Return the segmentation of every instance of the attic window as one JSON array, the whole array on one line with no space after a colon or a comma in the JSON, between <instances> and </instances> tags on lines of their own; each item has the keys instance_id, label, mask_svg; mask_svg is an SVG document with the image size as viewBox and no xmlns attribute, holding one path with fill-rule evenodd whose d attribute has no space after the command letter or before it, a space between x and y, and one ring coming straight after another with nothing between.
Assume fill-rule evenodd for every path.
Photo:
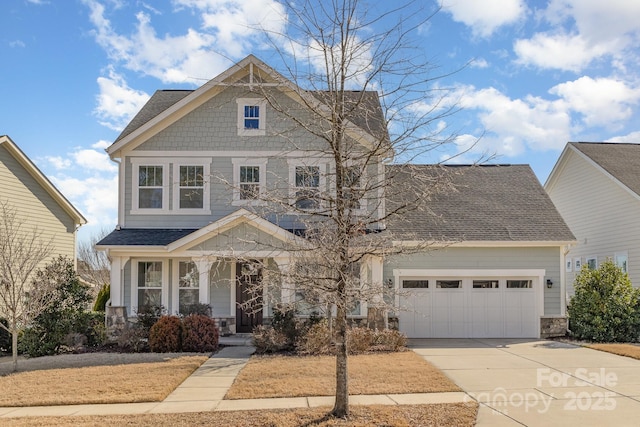
<instances>
[{"instance_id":1,"label":"attic window","mask_svg":"<svg viewBox=\"0 0 640 427\"><path fill-rule=\"evenodd\" d=\"M265 121L266 103L264 100L255 98L242 98L237 99L238 109L238 122L237 124L239 137L240 136L265 135Z\"/></svg>"}]
</instances>

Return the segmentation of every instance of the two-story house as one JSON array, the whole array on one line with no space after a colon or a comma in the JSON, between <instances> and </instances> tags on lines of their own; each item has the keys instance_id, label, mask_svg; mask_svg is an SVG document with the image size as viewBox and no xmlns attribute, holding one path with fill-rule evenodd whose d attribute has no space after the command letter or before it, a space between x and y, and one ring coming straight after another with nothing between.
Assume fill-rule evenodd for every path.
<instances>
[{"instance_id":1,"label":"two-story house","mask_svg":"<svg viewBox=\"0 0 640 427\"><path fill-rule=\"evenodd\" d=\"M196 90L158 90L106 151L119 165L119 207L117 228L96 246L109 252L111 259L111 310L131 315L147 304L163 306L169 313L185 313L191 304L198 302L210 305L224 332L249 332L271 314L268 298L259 313L244 311L248 281L256 280L247 260L258 259L269 268L286 271L292 259L287 247L304 239L304 210L312 215L322 209L321 194L332 191L333 159L325 154L325 141L303 124L319 119L308 111L323 101L323 93L303 91L254 56L249 56ZM368 195L356 207L372 219L366 231L433 241L432 250L406 256L366 257L361 268L365 278L378 286L396 291L395 312L401 330L414 337L534 337L564 330L564 250L574 238L528 166L505 166L457 167L452 175L456 191L432 197L428 210L403 219L376 222L397 200L381 191ZM376 92L353 92L364 107L345 127L345 138L356 147L375 145L390 139ZM427 185L408 172L409 165L387 165L381 159L371 163L373 177L387 175L406 192ZM297 214L286 209L287 204L270 203L265 194L277 194L296 207ZM352 318L366 318L369 310L365 302L354 307ZM279 299L289 302L296 294L282 289ZM435 166L420 166L425 174L448 169ZM415 242L394 241L389 243L410 245Z\"/></svg>"},{"instance_id":2,"label":"two-story house","mask_svg":"<svg viewBox=\"0 0 640 427\"><path fill-rule=\"evenodd\" d=\"M8 136L0 136L0 201L13 211L23 223L25 229L36 228L40 234L43 243L51 241L53 246L50 257L43 261L43 265L52 259L62 255L72 260L76 260L76 247L77 229L87 222L82 215L64 196Z\"/></svg>"},{"instance_id":3,"label":"two-story house","mask_svg":"<svg viewBox=\"0 0 640 427\"><path fill-rule=\"evenodd\" d=\"M565 147L548 178L544 187L577 238L577 243L571 247L566 259L565 268L568 281L568 293L572 295L575 276L585 265L591 268L597 268L605 259L611 259L628 274L635 287L640 286L640 176L636 170L640 165L640 144L627 143L577 142L570 142Z\"/></svg>"}]
</instances>

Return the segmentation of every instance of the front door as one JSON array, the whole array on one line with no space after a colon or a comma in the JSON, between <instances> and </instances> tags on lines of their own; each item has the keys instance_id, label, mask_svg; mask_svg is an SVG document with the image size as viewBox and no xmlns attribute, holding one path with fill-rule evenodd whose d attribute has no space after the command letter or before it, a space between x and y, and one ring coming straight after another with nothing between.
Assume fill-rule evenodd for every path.
<instances>
[{"instance_id":1,"label":"front door","mask_svg":"<svg viewBox=\"0 0 640 427\"><path fill-rule=\"evenodd\" d=\"M236 262L236 331L239 333L248 333L252 332L254 327L262 324L263 313L262 310L262 294L263 290L261 284L262 274L259 263L250 261Z\"/></svg>"}]
</instances>

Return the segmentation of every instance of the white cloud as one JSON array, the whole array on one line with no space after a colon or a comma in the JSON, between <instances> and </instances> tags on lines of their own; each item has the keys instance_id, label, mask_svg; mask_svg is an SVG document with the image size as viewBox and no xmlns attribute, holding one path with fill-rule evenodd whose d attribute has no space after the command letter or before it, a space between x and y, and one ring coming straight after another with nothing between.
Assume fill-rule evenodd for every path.
<instances>
[{"instance_id":1,"label":"white cloud","mask_svg":"<svg viewBox=\"0 0 640 427\"><path fill-rule=\"evenodd\" d=\"M71 165L71 161L70 159L66 159L59 156L49 156L44 159L56 169L59 170L68 169Z\"/></svg>"},{"instance_id":2,"label":"white cloud","mask_svg":"<svg viewBox=\"0 0 640 427\"><path fill-rule=\"evenodd\" d=\"M640 39L640 26L637 18L640 14L640 1L614 0L605 2L598 0L551 0L547 8L540 15L553 27L548 31L534 34L531 38L517 40L514 44L514 49L518 57L518 63L536 66L542 68L578 71L583 69L596 59L610 58L615 67L625 68L625 59L628 50L637 44Z\"/></svg>"},{"instance_id":3,"label":"white cloud","mask_svg":"<svg viewBox=\"0 0 640 427\"><path fill-rule=\"evenodd\" d=\"M114 71L110 69L108 77L99 77L97 80L100 92L96 99L98 103L95 112L99 119L101 124L115 130L122 130L134 115L139 111L149 98L149 95L142 91L135 90L129 87L122 76L118 74Z\"/></svg>"},{"instance_id":4,"label":"white cloud","mask_svg":"<svg viewBox=\"0 0 640 427\"><path fill-rule=\"evenodd\" d=\"M9 46L12 48L25 48L26 46L25 42L24 42L21 40L14 40L9 42Z\"/></svg>"},{"instance_id":5,"label":"white cloud","mask_svg":"<svg viewBox=\"0 0 640 427\"><path fill-rule=\"evenodd\" d=\"M588 65L592 60L610 52L613 46L605 44L590 45L582 36L578 35L537 33L530 39L523 39L514 41L514 50L518 57L517 62L524 65L533 65L541 68L574 71L579 71Z\"/></svg>"},{"instance_id":6,"label":"white cloud","mask_svg":"<svg viewBox=\"0 0 640 427\"><path fill-rule=\"evenodd\" d=\"M96 0L83 0L90 8L90 19L95 28L94 34L97 42L106 50L110 58L130 70L157 78L166 83L200 82L199 80L212 78L229 67L229 58L234 59L242 57L256 50L256 46L262 46L262 29L282 34L286 21L283 6L274 0L259 0L248 2L233 0L174 0L174 5L180 8L190 8L201 18L202 30L188 28L184 34L158 36L152 24L150 15L142 11L136 14L137 24L134 31L129 35L118 34L105 16L105 7Z\"/></svg>"},{"instance_id":7,"label":"white cloud","mask_svg":"<svg viewBox=\"0 0 640 427\"><path fill-rule=\"evenodd\" d=\"M105 151L100 152L90 149L80 149L71 154L72 156L78 166L86 170L91 171L117 172L118 168L109 158Z\"/></svg>"},{"instance_id":8,"label":"white cloud","mask_svg":"<svg viewBox=\"0 0 640 427\"><path fill-rule=\"evenodd\" d=\"M555 86L548 91L563 98L568 104L568 108L581 114L585 125L590 126L604 126L615 128L622 125L622 121L628 119L633 114L632 107L640 100L640 90L630 87L622 81L610 78L599 78L595 79L585 76L574 81L566 82Z\"/></svg>"},{"instance_id":9,"label":"white cloud","mask_svg":"<svg viewBox=\"0 0 640 427\"><path fill-rule=\"evenodd\" d=\"M475 58L470 62L470 66L473 68L478 68L482 69L487 68L489 67L489 63L483 58Z\"/></svg>"},{"instance_id":10,"label":"white cloud","mask_svg":"<svg viewBox=\"0 0 640 427\"><path fill-rule=\"evenodd\" d=\"M483 37L488 37L501 26L515 23L523 17L527 11L525 2L521 0L485 0L481 1L473 0L448 0L443 2L443 10L451 14L454 20L463 23L472 28L473 34Z\"/></svg>"},{"instance_id":11,"label":"white cloud","mask_svg":"<svg viewBox=\"0 0 640 427\"><path fill-rule=\"evenodd\" d=\"M640 131L635 131L626 135L613 137L609 139L608 139L604 142L621 142L636 143L640 143Z\"/></svg>"}]
</instances>

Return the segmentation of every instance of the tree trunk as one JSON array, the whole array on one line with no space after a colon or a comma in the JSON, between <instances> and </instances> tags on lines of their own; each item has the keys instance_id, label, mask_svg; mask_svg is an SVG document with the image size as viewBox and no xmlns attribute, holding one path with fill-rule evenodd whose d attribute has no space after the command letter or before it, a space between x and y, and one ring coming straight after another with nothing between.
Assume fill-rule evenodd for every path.
<instances>
[{"instance_id":1,"label":"tree trunk","mask_svg":"<svg viewBox=\"0 0 640 427\"><path fill-rule=\"evenodd\" d=\"M17 357L18 347L18 331L13 329L12 334L12 354L13 372L16 372L18 368L18 361Z\"/></svg>"},{"instance_id":2,"label":"tree trunk","mask_svg":"<svg viewBox=\"0 0 640 427\"><path fill-rule=\"evenodd\" d=\"M347 327L346 311L341 303L337 309L337 315L335 320L335 324L337 335L336 374L336 388L335 405L330 414L335 417L344 418L349 415L348 375L347 362Z\"/></svg>"}]
</instances>

